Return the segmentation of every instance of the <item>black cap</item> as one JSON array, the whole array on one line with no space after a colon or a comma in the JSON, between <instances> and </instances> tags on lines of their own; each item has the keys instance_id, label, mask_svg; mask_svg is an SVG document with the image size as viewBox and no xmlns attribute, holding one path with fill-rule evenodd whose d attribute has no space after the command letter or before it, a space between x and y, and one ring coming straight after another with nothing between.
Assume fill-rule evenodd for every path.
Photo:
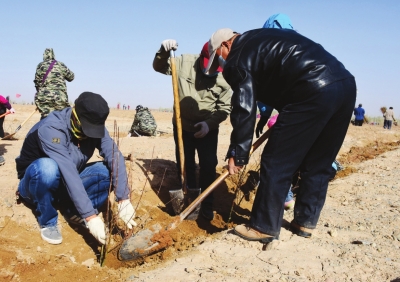
<instances>
[{"instance_id":1,"label":"black cap","mask_svg":"<svg viewBox=\"0 0 400 282\"><path fill-rule=\"evenodd\" d=\"M105 122L108 116L109 112L109 108L107 103L101 95L90 92L83 92L75 101L75 109L82 126L83 133L87 136L93 138L103 138L105 134Z\"/></svg>"}]
</instances>

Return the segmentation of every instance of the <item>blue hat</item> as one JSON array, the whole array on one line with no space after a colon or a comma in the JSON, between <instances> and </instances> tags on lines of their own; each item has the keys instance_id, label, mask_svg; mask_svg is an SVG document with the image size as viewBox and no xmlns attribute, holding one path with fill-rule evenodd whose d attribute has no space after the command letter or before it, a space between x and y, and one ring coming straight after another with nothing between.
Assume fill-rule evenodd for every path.
<instances>
[{"instance_id":1,"label":"blue hat","mask_svg":"<svg viewBox=\"0 0 400 282\"><path fill-rule=\"evenodd\" d=\"M263 27L264 28L269 28L288 29L294 29L290 19L286 14L278 13L279 14L275 14L268 18Z\"/></svg>"}]
</instances>

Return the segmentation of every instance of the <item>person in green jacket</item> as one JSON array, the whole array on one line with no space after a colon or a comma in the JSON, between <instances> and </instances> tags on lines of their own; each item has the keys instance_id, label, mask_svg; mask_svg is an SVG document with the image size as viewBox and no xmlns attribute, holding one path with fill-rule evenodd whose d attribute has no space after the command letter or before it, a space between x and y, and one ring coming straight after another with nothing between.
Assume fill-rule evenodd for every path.
<instances>
[{"instance_id":1,"label":"person in green jacket","mask_svg":"<svg viewBox=\"0 0 400 282\"><path fill-rule=\"evenodd\" d=\"M36 93L34 101L41 115L41 119L45 118L51 112L55 110L62 110L65 108L70 106L68 100L67 89L65 80L71 82L74 78L74 73L62 62L55 60L54 52L52 48L46 48L43 55L43 61L37 65L34 82L37 93Z\"/></svg>"},{"instance_id":2,"label":"person in green jacket","mask_svg":"<svg viewBox=\"0 0 400 282\"><path fill-rule=\"evenodd\" d=\"M182 127L182 133L184 148L185 164L188 193L193 192L200 189L205 190L216 178L216 167L218 163L217 155L217 151L219 124L227 118L231 111L231 100L232 92L222 75L222 69L215 63L208 73L205 73L205 69L208 63L209 55L207 42L203 47L201 54L184 54L175 58L177 71ZM170 50L177 50L178 45L176 40L170 39L162 41L161 47L155 56L153 63L154 70L163 74L171 75L170 54ZM213 211L213 195L211 194L201 203L201 215L208 220L212 220L214 216ZM175 114L174 112L173 125L177 166L180 167L179 150L177 136L177 128L175 122ZM195 156L196 150L198 155L200 169L199 182L199 186L197 185Z\"/></svg>"}]
</instances>

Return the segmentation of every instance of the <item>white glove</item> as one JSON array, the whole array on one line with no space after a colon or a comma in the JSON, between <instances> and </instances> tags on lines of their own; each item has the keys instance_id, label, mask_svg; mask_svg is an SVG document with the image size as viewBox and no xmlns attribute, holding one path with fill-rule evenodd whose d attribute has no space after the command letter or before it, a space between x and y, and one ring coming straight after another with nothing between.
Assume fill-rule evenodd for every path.
<instances>
[{"instance_id":1,"label":"white glove","mask_svg":"<svg viewBox=\"0 0 400 282\"><path fill-rule=\"evenodd\" d=\"M128 133L127 137L131 137L131 133Z\"/></svg>"},{"instance_id":2,"label":"white glove","mask_svg":"<svg viewBox=\"0 0 400 282\"><path fill-rule=\"evenodd\" d=\"M202 121L204 122L200 122L194 125L195 128L200 127L200 130L195 133L194 136L196 138L202 138L207 135L208 131L209 133L209 128L206 122Z\"/></svg>"},{"instance_id":3,"label":"white glove","mask_svg":"<svg viewBox=\"0 0 400 282\"><path fill-rule=\"evenodd\" d=\"M167 52L171 50L177 50L178 46L178 42L177 44L176 40L171 39L167 39L163 41L162 40L162 45Z\"/></svg>"},{"instance_id":4,"label":"white glove","mask_svg":"<svg viewBox=\"0 0 400 282\"><path fill-rule=\"evenodd\" d=\"M129 199L125 199L127 200L123 200L119 203L118 204L118 215L121 220L123 220L129 229L132 229L133 226L137 226L137 223L133 220L135 216L135 210L132 205Z\"/></svg>"},{"instance_id":5,"label":"white glove","mask_svg":"<svg viewBox=\"0 0 400 282\"><path fill-rule=\"evenodd\" d=\"M100 243L104 245L105 243L106 236L105 231L105 226L103 222L100 218L101 217L96 216L88 221L87 224L88 227L90 232Z\"/></svg>"},{"instance_id":6,"label":"white glove","mask_svg":"<svg viewBox=\"0 0 400 282\"><path fill-rule=\"evenodd\" d=\"M10 111L10 113L14 114L16 112L14 108L12 108L8 111Z\"/></svg>"}]
</instances>

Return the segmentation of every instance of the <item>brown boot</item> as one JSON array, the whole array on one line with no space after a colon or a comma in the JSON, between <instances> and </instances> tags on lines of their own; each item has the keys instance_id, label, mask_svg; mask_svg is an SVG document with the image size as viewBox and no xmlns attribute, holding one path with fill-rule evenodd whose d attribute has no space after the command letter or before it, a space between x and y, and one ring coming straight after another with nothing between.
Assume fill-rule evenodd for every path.
<instances>
[{"instance_id":1,"label":"brown boot","mask_svg":"<svg viewBox=\"0 0 400 282\"><path fill-rule=\"evenodd\" d=\"M311 229L301 226L298 224L293 220L290 224L290 230L295 234L302 237L309 238L312 236L313 229Z\"/></svg>"},{"instance_id":2,"label":"brown boot","mask_svg":"<svg viewBox=\"0 0 400 282\"><path fill-rule=\"evenodd\" d=\"M234 233L240 237L247 240L252 241L259 241L263 243L268 243L277 238L274 236L263 233L260 232L246 224L247 225L237 225L234 229Z\"/></svg>"}]
</instances>

